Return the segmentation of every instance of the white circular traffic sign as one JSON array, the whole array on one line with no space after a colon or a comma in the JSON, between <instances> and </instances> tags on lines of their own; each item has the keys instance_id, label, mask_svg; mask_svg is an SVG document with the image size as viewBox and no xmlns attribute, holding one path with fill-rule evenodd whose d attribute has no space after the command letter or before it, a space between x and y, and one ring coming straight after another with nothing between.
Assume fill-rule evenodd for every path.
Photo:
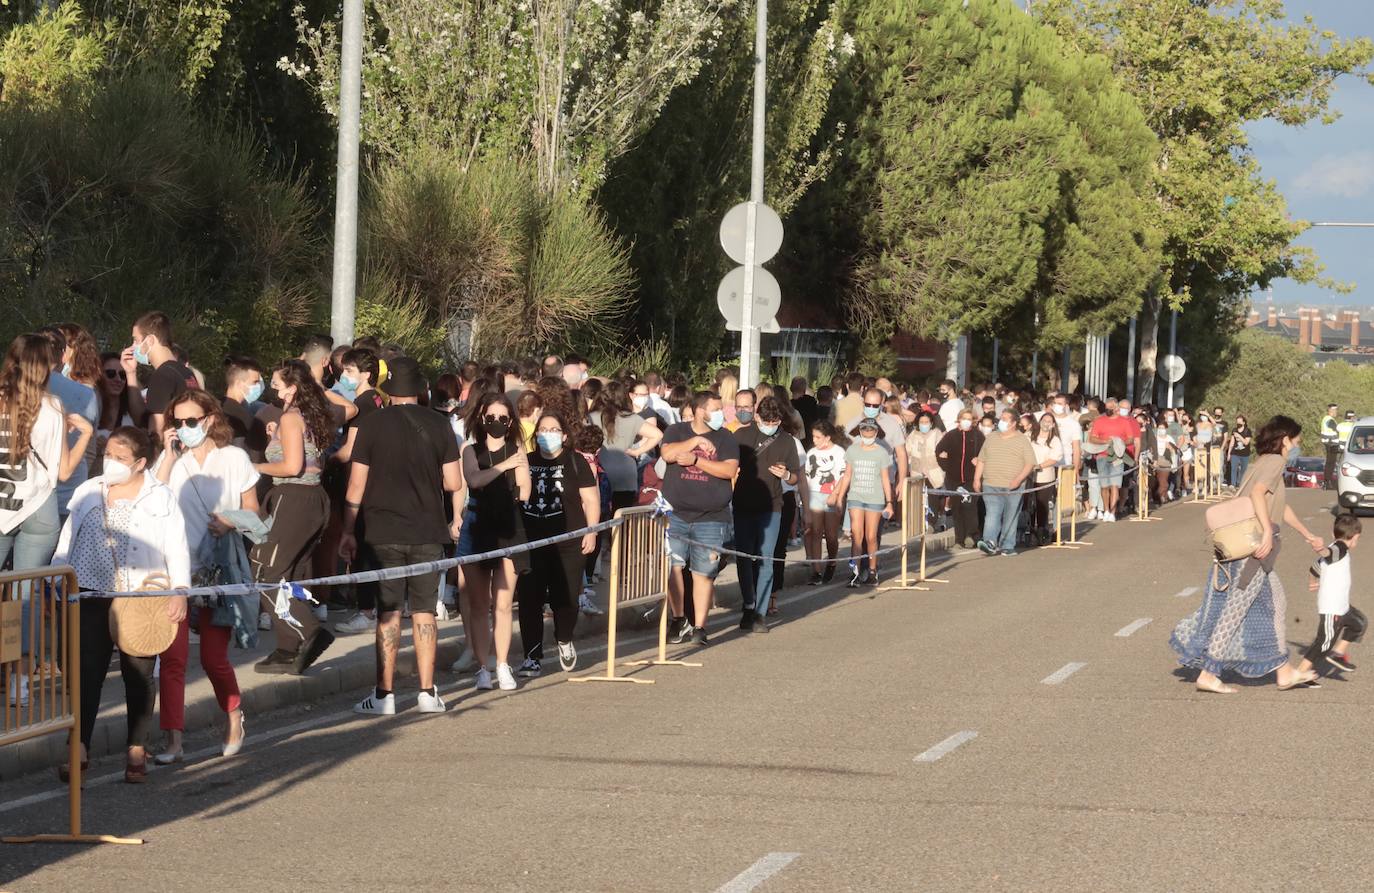
<instances>
[{"instance_id":1,"label":"white circular traffic sign","mask_svg":"<svg viewBox=\"0 0 1374 893\"><path fill-rule=\"evenodd\" d=\"M1179 356L1170 354L1163 356L1159 364L1159 369L1166 382L1175 383L1181 380L1186 373L1187 366L1185 361Z\"/></svg>"},{"instance_id":2,"label":"white circular traffic sign","mask_svg":"<svg viewBox=\"0 0 1374 893\"><path fill-rule=\"evenodd\" d=\"M755 263L764 263L776 256L783 242L783 227L781 219L773 209L765 204L758 204L756 215ZM732 208L726 215L721 224L719 234L721 244L728 256L737 263L745 264L745 244L747 235L748 203L740 203Z\"/></svg>"},{"instance_id":3,"label":"white circular traffic sign","mask_svg":"<svg viewBox=\"0 0 1374 893\"><path fill-rule=\"evenodd\" d=\"M781 305L781 292L779 284L773 275L762 267L756 267L754 278L753 325L761 329L774 318ZM738 267L728 273L723 279L718 289L718 306L731 330L739 330L743 324L744 267Z\"/></svg>"}]
</instances>

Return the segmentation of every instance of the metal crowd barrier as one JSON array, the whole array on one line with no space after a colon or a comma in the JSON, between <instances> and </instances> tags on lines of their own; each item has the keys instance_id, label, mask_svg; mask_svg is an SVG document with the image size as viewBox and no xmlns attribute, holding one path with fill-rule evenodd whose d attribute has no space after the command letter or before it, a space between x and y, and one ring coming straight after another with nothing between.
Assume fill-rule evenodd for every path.
<instances>
[{"instance_id":1,"label":"metal crowd barrier","mask_svg":"<svg viewBox=\"0 0 1374 893\"><path fill-rule=\"evenodd\" d=\"M930 587L922 584L931 583L949 583L944 579L927 577L927 498L925 477L913 476L906 480L902 496L901 547L901 576L897 585L885 588L919 591L930 591ZM910 551L912 543L919 540L918 572L913 581L910 571Z\"/></svg>"},{"instance_id":2,"label":"metal crowd barrier","mask_svg":"<svg viewBox=\"0 0 1374 893\"><path fill-rule=\"evenodd\" d=\"M1076 549L1083 546L1092 546L1091 542L1077 540L1077 521L1080 501L1078 497L1079 479L1075 468L1060 468L1057 478L1057 485L1055 499L1055 542L1046 547L1053 549ZM1064 517L1068 513L1069 540L1063 539Z\"/></svg>"},{"instance_id":3,"label":"metal crowd barrier","mask_svg":"<svg viewBox=\"0 0 1374 893\"><path fill-rule=\"evenodd\" d=\"M607 681L652 684L654 680L616 674L618 609L660 601L664 602L660 615L658 656L655 660L628 662L624 666L662 665L700 667L700 663L671 660L667 657L668 590L671 562L667 546L667 518L652 505L618 510L614 518L623 522L613 529L611 540L606 668L604 674L591 674L570 678L571 682Z\"/></svg>"},{"instance_id":4,"label":"metal crowd barrier","mask_svg":"<svg viewBox=\"0 0 1374 893\"><path fill-rule=\"evenodd\" d=\"M81 833L80 654L80 600L66 597L78 590L74 569L63 566L0 574L0 693L4 698L0 712L0 749L32 739L64 732L69 736L69 832L65 834L44 834L0 838L5 843L32 843L39 842L141 844L142 840ZM23 633L28 632L29 653L23 653ZM24 618L25 601L28 606L27 631Z\"/></svg>"}]
</instances>

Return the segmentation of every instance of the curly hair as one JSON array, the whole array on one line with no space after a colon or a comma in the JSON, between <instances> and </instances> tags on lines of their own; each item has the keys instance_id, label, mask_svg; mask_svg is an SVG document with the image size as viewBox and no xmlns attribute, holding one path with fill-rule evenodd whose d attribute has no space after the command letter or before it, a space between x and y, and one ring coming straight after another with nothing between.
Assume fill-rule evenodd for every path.
<instances>
[{"instance_id":1,"label":"curly hair","mask_svg":"<svg viewBox=\"0 0 1374 893\"><path fill-rule=\"evenodd\" d=\"M580 428L582 423L578 410L577 403L568 385L561 378L549 376L540 380L536 387L536 392L542 400L542 405L546 413L556 413L573 429ZM571 436L572 430L567 432Z\"/></svg>"},{"instance_id":2,"label":"curly hair","mask_svg":"<svg viewBox=\"0 0 1374 893\"><path fill-rule=\"evenodd\" d=\"M288 408L296 409L302 416L310 439L320 451L326 450L334 440L336 425L323 390L314 379L308 365L300 359L290 359L281 364L277 372L285 388L295 387L296 392Z\"/></svg>"},{"instance_id":3,"label":"curly hair","mask_svg":"<svg viewBox=\"0 0 1374 893\"><path fill-rule=\"evenodd\" d=\"M56 326L66 339L67 345L72 351L70 379L95 388L103 375L101 356L93 336L85 327L75 323L63 323Z\"/></svg>"},{"instance_id":4,"label":"curly hair","mask_svg":"<svg viewBox=\"0 0 1374 893\"><path fill-rule=\"evenodd\" d=\"M0 369L0 414L8 423L9 433L10 463L16 465L25 461L30 454L32 429L37 421L51 371L52 342L42 334L28 333L19 336L11 343Z\"/></svg>"}]
</instances>

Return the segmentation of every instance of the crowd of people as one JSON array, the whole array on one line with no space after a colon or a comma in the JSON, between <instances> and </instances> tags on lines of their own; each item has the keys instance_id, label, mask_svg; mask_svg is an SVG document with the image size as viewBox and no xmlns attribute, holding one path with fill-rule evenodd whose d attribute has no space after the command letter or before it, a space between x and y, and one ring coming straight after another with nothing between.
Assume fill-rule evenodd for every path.
<instances>
[{"instance_id":1,"label":"crowd of people","mask_svg":"<svg viewBox=\"0 0 1374 893\"><path fill-rule=\"evenodd\" d=\"M804 544L810 586L842 577L851 589L880 583L880 534L907 510L924 511L936 529L953 528L956 547L1004 556L1050 541L1055 512L1071 507L1110 524L1144 498L1163 504L1201 485L1194 471L1239 485L1253 455L1275 445L1253 434L1243 415L1134 405L1128 400L942 381L932 390L855 372L828 382L740 387L736 368L722 367L708 387L696 388L682 374L626 369L594 377L585 359L571 354L487 366L472 361L431 379L402 349L364 336L345 346L312 336L297 356L268 366L249 356L226 359L218 396L176 343L169 318L155 311L136 320L124 350L101 354L90 332L75 324L48 327L15 339L0 370L0 558L20 570L70 563L83 590L80 725L83 746L89 745L108 662L118 646L108 623L112 592L134 591L159 574L174 587L242 583L273 584L493 552L504 554L453 570L312 591L313 600L265 590L256 602L224 597L168 600L176 640L156 658L119 652L128 712L126 781L147 778L145 744L158 698L165 742L156 762L181 760L186 666L193 637L225 718L224 754L242 749L246 728L229 647L254 647L260 631L271 630L273 648L253 669L260 674L305 674L340 635L372 633L377 641L377 685L354 709L363 714L391 715L402 618L411 618L422 713L446 709L435 683L438 621L460 614L467 643L453 670L472 674L475 688L511 690L544 672L546 608L562 671L576 668L574 629L580 614L601 614L595 587L609 538L604 530L526 549L528 544L593 528L625 507L655 504L668 512L670 637L707 645L706 623L718 574L733 557L742 597L741 630L767 634L789 545ZM901 505L913 478L925 482L926 504ZM1138 464L1148 463L1149 493L1136 488ZM1222 456L1216 469L1195 460L1199 451ZM21 676L8 692L12 702L26 698ZM1066 470L1081 489L1058 486ZM348 611L331 625L330 606ZM520 651L511 654L517 616Z\"/></svg>"}]
</instances>

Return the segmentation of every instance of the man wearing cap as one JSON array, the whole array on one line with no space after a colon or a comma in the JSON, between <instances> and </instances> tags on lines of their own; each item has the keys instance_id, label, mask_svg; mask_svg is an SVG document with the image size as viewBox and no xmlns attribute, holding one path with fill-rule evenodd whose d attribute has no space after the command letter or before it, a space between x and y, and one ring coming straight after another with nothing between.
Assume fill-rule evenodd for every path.
<instances>
[{"instance_id":1,"label":"man wearing cap","mask_svg":"<svg viewBox=\"0 0 1374 893\"><path fill-rule=\"evenodd\" d=\"M459 538L465 499L460 453L445 416L417 405L428 384L413 358L401 356L390 361L385 390L391 405L371 413L359 424L352 451L340 555L350 563L362 551L369 567L390 568L441 560L445 545ZM419 711L436 714L446 709L433 680L437 645L436 604L441 571L435 570L405 578L381 581L377 588L377 682L374 692L354 707L356 713L388 716L395 713L394 675L401 634L401 611L408 605L411 614L420 690ZM445 522L444 491L453 499L453 522ZM367 519L363 543L356 538L360 515Z\"/></svg>"}]
</instances>

